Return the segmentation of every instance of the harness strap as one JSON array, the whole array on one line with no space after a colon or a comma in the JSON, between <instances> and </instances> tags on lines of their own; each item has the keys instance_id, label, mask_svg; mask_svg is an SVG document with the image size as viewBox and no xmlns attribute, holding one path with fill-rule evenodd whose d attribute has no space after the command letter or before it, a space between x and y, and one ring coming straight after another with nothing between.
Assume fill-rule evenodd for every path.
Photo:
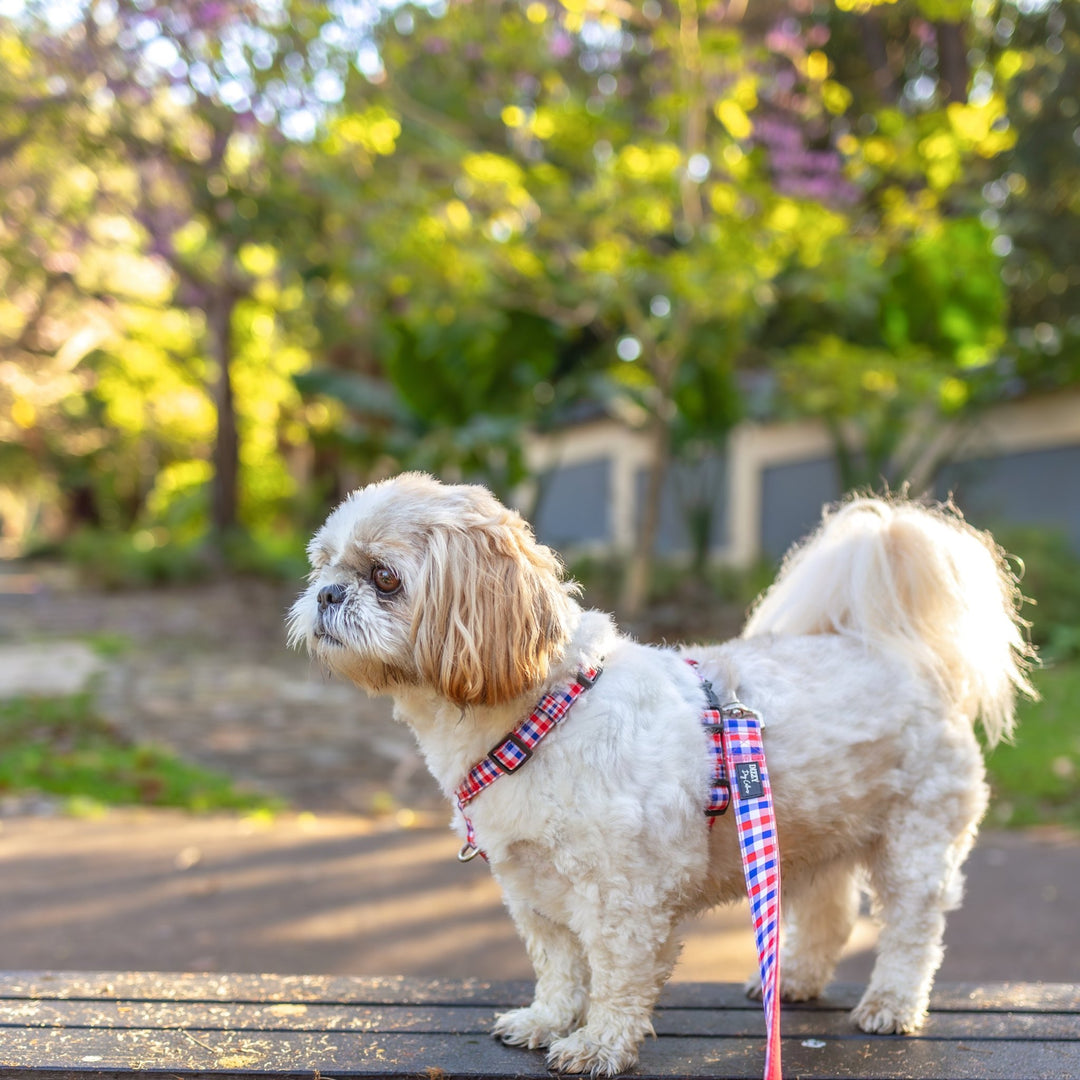
<instances>
[{"instance_id":1,"label":"harness strap","mask_svg":"<svg viewBox=\"0 0 1080 1080\"><path fill-rule=\"evenodd\" d=\"M458 853L458 860L468 862L479 854L486 859L486 855L477 847L475 828L463 809L482 791L504 775L512 774L531 757L534 748L549 732L563 720L578 697L594 685L602 672L602 666L598 665L578 672L573 681L546 694L537 704L529 716L517 725L489 750L487 755L472 767L455 793L458 808L462 813L466 826L466 842Z\"/></svg>"},{"instance_id":2,"label":"harness strap","mask_svg":"<svg viewBox=\"0 0 1080 1080\"><path fill-rule=\"evenodd\" d=\"M780 972L779 935L781 907L780 855L771 789L765 761L760 714L735 701L720 707L711 684L701 674L696 661L689 661L701 679L707 702L701 718L709 738L714 769L708 810L710 827L717 816L725 811L734 781L737 832L758 954L767 1035L764 1074L765 1080L782 1080L781 1069L779 979ZM724 803L718 811L711 809L719 802Z\"/></svg>"}]
</instances>

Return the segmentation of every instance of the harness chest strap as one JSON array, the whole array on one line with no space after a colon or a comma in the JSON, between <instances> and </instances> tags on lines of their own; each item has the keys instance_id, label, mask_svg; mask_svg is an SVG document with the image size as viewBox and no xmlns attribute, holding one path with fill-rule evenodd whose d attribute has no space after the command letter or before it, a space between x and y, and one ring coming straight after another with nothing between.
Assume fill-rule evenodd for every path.
<instances>
[{"instance_id":1,"label":"harness chest strap","mask_svg":"<svg viewBox=\"0 0 1080 1080\"><path fill-rule=\"evenodd\" d=\"M456 802L466 824L466 842L458 853L458 859L463 862L470 861L479 854L486 859L486 855L477 847L475 830L470 819L465 813L465 807L483 790L502 776L513 773L531 757L534 747L556 726L565 718L573 704L585 691L593 686L602 673L600 664L578 672L573 681L548 693L538 702L533 711L490 750L487 755L472 767L455 793Z\"/></svg>"}]
</instances>

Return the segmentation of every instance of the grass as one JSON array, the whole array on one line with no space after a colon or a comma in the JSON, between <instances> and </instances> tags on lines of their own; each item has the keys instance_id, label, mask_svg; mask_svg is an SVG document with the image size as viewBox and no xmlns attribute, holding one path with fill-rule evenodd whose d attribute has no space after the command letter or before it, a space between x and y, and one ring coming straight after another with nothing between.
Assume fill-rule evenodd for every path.
<instances>
[{"instance_id":1,"label":"grass","mask_svg":"<svg viewBox=\"0 0 1080 1080\"><path fill-rule=\"evenodd\" d=\"M1022 702L1014 743L998 746L988 755L987 762L993 794L989 818L992 824L1013 827L1058 824L1080 829L1080 797L1078 793L1078 774L1080 770L1080 725L1077 721L1077 710L1080 705L1080 660L1073 659L1035 672L1034 681L1042 696L1042 702Z\"/></svg>"},{"instance_id":2,"label":"grass","mask_svg":"<svg viewBox=\"0 0 1080 1080\"><path fill-rule=\"evenodd\" d=\"M62 697L26 697L0 701L0 795L38 792L60 798L70 813L88 813L105 806L132 805L182 808L193 812L228 811L280 811L279 801L240 789L225 775L184 761L165 748L134 744L95 712L89 693ZM1075 718L1080 699L1080 658L1038 670L1034 678L1043 701L1021 703L1015 742L995 748L986 758L993 795L989 819L993 825L1012 827L1054 824L1080 828L1080 800L1077 782L1080 769L1080 725ZM123 641L109 642L107 648L121 648Z\"/></svg>"},{"instance_id":3,"label":"grass","mask_svg":"<svg viewBox=\"0 0 1080 1080\"><path fill-rule=\"evenodd\" d=\"M85 814L103 806L132 805L182 808L193 812L230 811L272 811L282 809L276 800L237 788L227 776L182 760L164 747L134 744L95 712L88 693L61 697L21 697L0 702L0 794L42 793L60 798L69 812Z\"/></svg>"}]
</instances>

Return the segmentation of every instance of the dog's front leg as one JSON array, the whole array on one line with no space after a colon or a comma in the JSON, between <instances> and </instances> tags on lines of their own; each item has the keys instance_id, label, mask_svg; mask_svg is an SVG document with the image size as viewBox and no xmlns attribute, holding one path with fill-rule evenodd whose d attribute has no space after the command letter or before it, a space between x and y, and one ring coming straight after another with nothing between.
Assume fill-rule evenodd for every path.
<instances>
[{"instance_id":1,"label":"dog's front leg","mask_svg":"<svg viewBox=\"0 0 1080 1080\"><path fill-rule=\"evenodd\" d=\"M532 1049L543 1048L577 1028L584 1020L588 999L588 971L581 945L571 931L534 911L529 905L520 901L508 900L508 907L526 947L536 975L536 984L533 1003L529 1007L516 1009L498 1016L492 1033L507 1044Z\"/></svg>"},{"instance_id":2,"label":"dog's front leg","mask_svg":"<svg viewBox=\"0 0 1080 1080\"><path fill-rule=\"evenodd\" d=\"M619 912L612 917L598 919L583 938L590 971L590 989L586 1025L551 1043L548 1059L549 1068L562 1072L612 1077L633 1067L637 1061L639 1046L645 1037L654 1033L651 1021L652 1008L678 957L679 946L672 929L672 921L658 909L649 911Z\"/></svg>"}]
</instances>

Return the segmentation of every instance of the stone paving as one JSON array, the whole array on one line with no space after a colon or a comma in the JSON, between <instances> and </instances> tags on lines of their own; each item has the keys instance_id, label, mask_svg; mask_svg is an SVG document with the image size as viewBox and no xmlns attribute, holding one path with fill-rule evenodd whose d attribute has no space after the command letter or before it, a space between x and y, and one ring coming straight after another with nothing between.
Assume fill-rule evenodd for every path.
<instances>
[{"instance_id":1,"label":"stone paving","mask_svg":"<svg viewBox=\"0 0 1080 1080\"><path fill-rule=\"evenodd\" d=\"M296 591L255 581L127 593L94 593L50 586L45 578L20 591L4 591L0 574L0 696L69 694L88 688L101 714L134 740L168 746L186 758L229 773L239 783L282 797L299 810L379 813L397 807L426 808L442 804L407 729L393 721L388 701L371 699L348 684L328 678L303 656L286 648L283 617Z\"/></svg>"}]
</instances>

